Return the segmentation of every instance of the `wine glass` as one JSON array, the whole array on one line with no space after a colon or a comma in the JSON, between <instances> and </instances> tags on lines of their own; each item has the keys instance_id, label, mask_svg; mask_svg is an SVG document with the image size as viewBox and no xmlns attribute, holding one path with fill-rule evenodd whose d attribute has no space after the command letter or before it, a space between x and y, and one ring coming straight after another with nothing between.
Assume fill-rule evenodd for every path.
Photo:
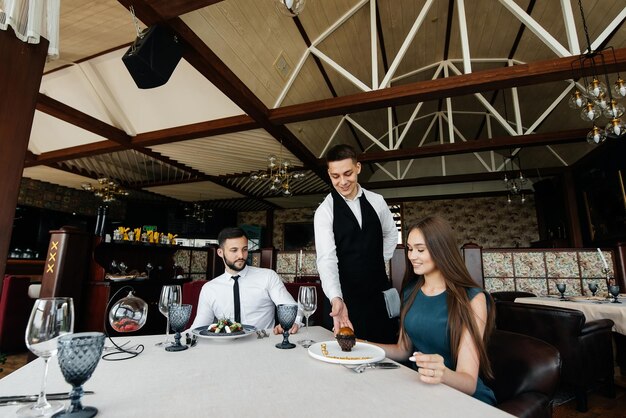
<instances>
[{"instance_id":1,"label":"wine glass","mask_svg":"<svg viewBox=\"0 0 626 418\"><path fill-rule=\"evenodd\" d=\"M611 285L610 287L609 285L609 293L613 296L613 300L612 303L621 303L618 299L619 294L620 290L619 286L615 285Z\"/></svg>"},{"instance_id":2,"label":"wine glass","mask_svg":"<svg viewBox=\"0 0 626 418\"><path fill-rule=\"evenodd\" d=\"M58 358L61 371L66 381L73 386L70 395L71 403L66 411L55 414L53 418L89 418L95 416L98 411L95 407L83 407L81 401L82 396L84 392L82 386L92 375L100 359L104 347L105 335L99 332L86 332L61 336L58 341Z\"/></svg>"},{"instance_id":3,"label":"wine glass","mask_svg":"<svg viewBox=\"0 0 626 418\"><path fill-rule=\"evenodd\" d=\"M594 298L598 289L598 285L594 282L589 282L588 285L589 290L592 292L592 296L594 296Z\"/></svg>"},{"instance_id":4,"label":"wine glass","mask_svg":"<svg viewBox=\"0 0 626 418\"><path fill-rule=\"evenodd\" d=\"M316 290L315 286L301 286L299 289L298 302L299 306L303 313L305 317L306 325L306 338L297 342L297 343L305 348L309 347L315 342L309 338L309 332L308 328L309 318L316 310L317 306L317 297Z\"/></svg>"},{"instance_id":5,"label":"wine glass","mask_svg":"<svg viewBox=\"0 0 626 418\"><path fill-rule=\"evenodd\" d=\"M173 304L181 305L182 299L182 290L180 285L164 285L161 291L159 303L159 311L167 318L166 333L166 337L165 341L156 344L154 344L158 346L169 343L169 331L170 327L169 318L169 306Z\"/></svg>"},{"instance_id":6,"label":"wine glass","mask_svg":"<svg viewBox=\"0 0 626 418\"><path fill-rule=\"evenodd\" d=\"M564 296L564 295L566 288L566 284L564 283L557 283L556 286L561 295L560 300L566 300Z\"/></svg>"},{"instance_id":7,"label":"wine glass","mask_svg":"<svg viewBox=\"0 0 626 418\"><path fill-rule=\"evenodd\" d=\"M277 314L279 323L283 329L283 341L275 345L278 349L289 349L297 347L295 344L289 342L288 338L289 336L289 331L293 325L295 321L297 315L298 309L298 305L294 304L279 304L277 307Z\"/></svg>"},{"instance_id":8,"label":"wine glass","mask_svg":"<svg viewBox=\"0 0 626 418\"><path fill-rule=\"evenodd\" d=\"M44 373L40 392L36 404L20 408L17 412L18 416L25 417L38 417L46 415L50 415L63 409L63 404L59 402L48 402L46 398L46 385L48 369L48 360L58 352L57 340L62 336L73 332L74 322L74 307L72 298L42 298L36 300L32 309L25 334L25 341L29 350L44 361Z\"/></svg>"},{"instance_id":9,"label":"wine glass","mask_svg":"<svg viewBox=\"0 0 626 418\"><path fill-rule=\"evenodd\" d=\"M192 305L188 304L172 304L169 308L169 320L173 331L175 331L175 343L165 348L168 351L180 351L185 350L189 347L180 343L181 336L180 332L184 329L191 315Z\"/></svg>"},{"instance_id":10,"label":"wine glass","mask_svg":"<svg viewBox=\"0 0 626 418\"><path fill-rule=\"evenodd\" d=\"M153 266L149 261L146 265L147 278L149 279L150 278L150 274L153 269L155 268Z\"/></svg>"}]
</instances>

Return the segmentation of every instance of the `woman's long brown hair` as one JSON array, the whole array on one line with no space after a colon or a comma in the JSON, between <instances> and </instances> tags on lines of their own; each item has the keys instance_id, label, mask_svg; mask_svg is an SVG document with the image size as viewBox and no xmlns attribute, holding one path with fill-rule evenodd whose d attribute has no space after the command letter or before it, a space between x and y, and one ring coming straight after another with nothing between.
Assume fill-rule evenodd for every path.
<instances>
[{"instance_id":1,"label":"woman's long brown hair","mask_svg":"<svg viewBox=\"0 0 626 418\"><path fill-rule=\"evenodd\" d=\"M427 216L409 227L407 237L414 230L420 230L424 237L426 246L436 266L443 275L447 289L448 321L452 358L455 368L458 355L462 332L467 329L478 350L481 374L486 377L492 377L492 372L489 360L487 356L486 346L493 328L495 314L493 307L493 301L488 293L484 292L488 305L486 326L482 338L476 323L476 318L470 304L470 300L467 294L467 288L481 287L471 277L460 254L453 229L447 221L438 216ZM407 271L402 284L402 295L408 287L415 285L406 301L403 297L403 306L401 312L401 339L405 342L409 342L408 336L404 330L404 319L424 281L424 277L415 275L413 268L407 257Z\"/></svg>"}]
</instances>

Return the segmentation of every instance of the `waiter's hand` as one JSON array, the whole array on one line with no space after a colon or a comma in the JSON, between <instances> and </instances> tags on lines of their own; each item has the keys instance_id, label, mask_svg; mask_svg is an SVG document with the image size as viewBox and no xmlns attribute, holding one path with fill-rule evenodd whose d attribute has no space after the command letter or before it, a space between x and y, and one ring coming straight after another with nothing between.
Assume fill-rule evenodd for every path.
<instances>
[{"instance_id":1,"label":"waiter's hand","mask_svg":"<svg viewBox=\"0 0 626 418\"><path fill-rule=\"evenodd\" d=\"M348 315L348 311L347 307L341 298L336 297L331 301L332 309L330 315L333 319L333 329L335 336L341 327L349 327L354 330L354 328L350 320Z\"/></svg>"}]
</instances>

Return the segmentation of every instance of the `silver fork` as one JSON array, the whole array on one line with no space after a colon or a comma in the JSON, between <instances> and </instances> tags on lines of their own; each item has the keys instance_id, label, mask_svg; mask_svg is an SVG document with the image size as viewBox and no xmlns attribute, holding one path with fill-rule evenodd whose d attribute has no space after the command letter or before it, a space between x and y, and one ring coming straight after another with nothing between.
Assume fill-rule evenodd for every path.
<instances>
[{"instance_id":1,"label":"silver fork","mask_svg":"<svg viewBox=\"0 0 626 418\"><path fill-rule=\"evenodd\" d=\"M344 366L344 367L358 374L363 373L365 370L367 366L366 362L365 364L361 364L354 367L344 364L341 365Z\"/></svg>"}]
</instances>

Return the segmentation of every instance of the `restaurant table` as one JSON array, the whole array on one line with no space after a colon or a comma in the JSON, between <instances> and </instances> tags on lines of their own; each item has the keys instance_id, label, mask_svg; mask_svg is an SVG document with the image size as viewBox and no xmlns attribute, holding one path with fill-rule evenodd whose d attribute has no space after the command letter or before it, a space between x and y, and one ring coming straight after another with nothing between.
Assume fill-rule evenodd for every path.
<instances>
[{"instance_id":1,"label":"restaurant table","mask_svg":"<svg viewBox=\"0 0 626 418\"><path fill-rule=\"evenodd\" d=\"M168 352L154 344L164 339L163 335L115 338L118 343L128 341L145 344L145 351L134 359L120 361L100 361L91 379L86 382L83 389L96 392L83 397L83 405L99 408L98 417L240 417L415 417L510 417L510 415L445 385L432 385L421 382L416 372L404 366L397 369L368 369L360 375L338 364L332 364L311 357L303 346L285 350L274 348L283 336L276 336L260 339L254 333L243 338L219 341L201 338L196 346L180 352ZM0 380L0 396L38 393L43 371L43 360L37 359ZM51 358L48 379L47 392L69 391L70 387L63 379L56 358ZM310 327L310 336L316 341L329 341L333 334L321 327ZM0 406L0 416L14 416L18 406ZM289 337L294 342L303 337L304 330Z\"/></svg>"},{"instance_id":2,"label":"restaurant table","mask_svg":"<svg viewBox=\"0 0 626 418\"><path fill-rule=\"evenodd\" d=\"M587 322L599 319L610 319L614 321L613 331L626 336L626 299L622 296L618 299L622 303L614 303L604 300L585 299L582 297L570 298L567 300L562 300L558 297L523 297L514 299L516 303L522 303L544 305L580 310L585 316Z\"/></svg>"}]
</instances>

